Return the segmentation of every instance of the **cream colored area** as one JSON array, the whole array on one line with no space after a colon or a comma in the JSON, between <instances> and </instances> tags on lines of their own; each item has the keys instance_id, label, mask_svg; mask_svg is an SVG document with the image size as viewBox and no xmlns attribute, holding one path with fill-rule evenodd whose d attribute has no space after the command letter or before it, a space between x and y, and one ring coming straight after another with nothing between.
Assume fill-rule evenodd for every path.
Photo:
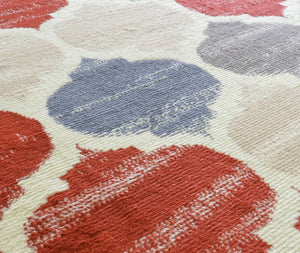
<instances>
[{"instance_id":1,"label":"cream colored area","mask_svg":"<svg viewBox=\"0 0 300 253\"><path fill-rule=\"evenodd\" d=\"M73 165L79 161L79 152L74 145L78 143L81 147L97 150L105 150L133 146L149 152L161 146L192 144L204 145L245 162L258 174L277 191L279 195L272 221L258 232L260 237L274 247L269 252L280 253L300 253L300 232L293 227L298 218L300 204L299 193L290 187L294 186L300 189L300 173L289 174L284 170L278 170L269 164L264 164L259 156L253 154L233 140L229 128L234 121L245 113L246 108L251 111L250 104L257 106L264 103L265 97L272 97L278 100L286 96L294 99L296 87L300 85L300 79L288 74L268 76L243 76L224 70L216 68L202 61L195 50L205 38L203 34L209 22L220 22L239 21L247 23L257 23L262 22L296 24L295 19L276 17L251 17L247 15L224 17L211 17L188 9L178 4L173 0L154 1L146 0L69 0L69 5L53 14L54 18L44 23L39 31L34 31L30 29L15 29L8 31L0 31L0 44L7 34L12 34L16 38L36 39L50 45L62 52L62 63L54 70L51 62L41 64L49 64L51 71L46 71L34 62L27 62L29 66L24 66L24 71L31 66L33 75L38 77L40 84L31 86L21 101L15 96L0 96L0 110L9 110L39 120L51 137L55 148L54 152L50 158L32 177L23 180L19 183L25 190L25 194L17 200L5 211L0 224L0 250L4 253L29 253L34 252L27 245L23 227L26 220L39 206L47 201L47 197L56 192L67 188L67 183L58 178L65 174ZM80 63L82 57L105 59L111 59L121 57L129 61L152 59L173 59L196 65L205 70L218 79L222 84L221 91L215 104L211 105L211 109L215 111L215 118L211 121L209 130L210 136L206 137L199 135L177 135L161 138L149 133L116 137L97 137L76 132L56 123L49 115L46 107L47 99L59 88L69 81L68 73L72 72ZM90 5L110 17L115 14L103 11L110 6L116 14L118 9L124 11L127 4L134 10L138 10L143 6L152 6L151 12L147 9L141 10L146 17L159 17L153 11L160 13L169 13L170 19L168 26L173 28L178 40L175 44L170 42L175 39L170 29L162 30L160 35L151 30L142 39L138 37L127 45L121 41L112 41L112 44L100 45L96 48L98 37L94 36L94 32L101 31L99 23L113 28L120 22L98 19L97 28L88 26L86 31L75 31L82 26L77 20L89 20L89 17L77 16ZM67 23L72 25L66 33L74 33L74 39L69 35L73 43L83 43L82 47L78 44L67 44L68 40L63 40L58 28ZM40 46L36 44L34 49L40 53L40 57L32 58L40 60L50 56L51 49L46 56ZM177 26L178 22L183 22L179 18L191 18L192 22L182 28ZM137 31L122 30L122 35L129 39ZM137 27L146 31L152 24L143 27L142 17ZM77 39L78 34L90 38L84 42ZM165 27L168 15L164 16L159 20ZM132 20L136 18L132 11L128 19ZM15 61L15 54L11 53L10 57ZM248 138L248 132L246 134L239 139ZM157 50L151 50L152 46L156 45ZM2 62L0 69L2 79ZM286 102L285 107L290 108ZM286 94L285 90L291 91ZM175 16L178 20L174 21Z\"/></svg>"},{"instance_id":2,"label":"cream colored area","mask_svg":"<svg viewBox=\"0 0 300 253\"><path fill-rule=\"evenodd\" d=\"M12 32L8 32L1 34L0 45L0 96L5 97L24 98L26 92L34 87L44 85L40 80L39 75L45 73L50 72L54 70L58 62L63 59L62 51L47 40L36 37L37 32L18 33L14 31Z\"/></svg>"},{"instance_id":3,"label":"cream colored area","mask_svg":"<svg viewBox=\"0 0 300 253\"><path fill-rule=\"evenodd\" d=\"M93 51L103 50L114 51L123 48L131 49L136 48L142 50L151 51L159 49L174 51L180 46L180 41L184 39L184 31L192 22L191 17L180 11L174 8L165 5L155 2L146 2L134 3L130 2L125 6L117 5L113 3L102 5L85 5L74 13L74 18L63 22L57 23L54 28L58 36L63 40L73 46Z\"/></svg>"},{"instance_id":4,"label":"cream colored area","mask_svg":"<svg viewBox=\"0 0 300 253\"><path fill-rule=\"evenodd\" d=\"M276 188L279 195L278 202L276 206L275 214L273 216L273 220L266 226L261 229L258 233L260 237L273 246L269 251L271 253L298 253L300 248L299 245L300 236L300 232L294 226L299 216L300 198L297 191L288 186L288 182L284 182L284 175L280 179L275 177L274 176L273 180L279 180L276 185L282 185Z\"/></svg>"},{"instance_id":5,"label":"cream colored area","mask_svg":"<svg viewBox=\"0 0 300 253\"><path fill-rule=\"evenodd\" d=\"M283 2L280 4L286 7L284 11L284 16L295 20L298 20L298 24L300 24L300 0L287 0Z\"/></svg>"},{"instance_id":6,"label":"cream colored area","mask_svg":"<svg viewBox=\"0 0 300 253\"><path fill-rule=\"evenodd\" d=\"M274 91L267 88L255 88L249 87L244 90L243 96L247 99L245 110L242 115L234 119L230 127L229 135L242 149L259 158L262 162L271 167L285 172L299 174L300 172L300 121L299 117L300 113L300 87L291 89L282 87Z\"/></svg>"}]
</instances>

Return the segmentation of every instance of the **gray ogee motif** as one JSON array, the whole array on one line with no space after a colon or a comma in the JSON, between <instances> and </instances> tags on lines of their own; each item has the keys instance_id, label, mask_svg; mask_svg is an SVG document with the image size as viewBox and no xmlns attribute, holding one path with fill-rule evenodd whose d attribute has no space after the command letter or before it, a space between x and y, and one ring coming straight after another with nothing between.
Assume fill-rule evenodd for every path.
<instances>
[{"instance_id":1,"label":"gray ogee motif","mask_svg":"<svg viewBox=\"0 0 300 253\"><path fill-rule=\"evenodd\" d=\"M208 37L198 48L198 54L204 61L217 67L226 69L241 74L274 74L287 72L300 77L300 26L284 24L246 24L238 22L234 23L210 23L205 33Z\"/></svg>"}]
</instances>

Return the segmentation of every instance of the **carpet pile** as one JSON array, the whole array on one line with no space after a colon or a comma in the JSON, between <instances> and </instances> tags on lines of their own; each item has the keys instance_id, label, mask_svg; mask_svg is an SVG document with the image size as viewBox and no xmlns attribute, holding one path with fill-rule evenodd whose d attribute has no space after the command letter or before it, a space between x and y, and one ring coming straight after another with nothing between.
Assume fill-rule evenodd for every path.
<instances>
[{"instance_id":1,"label":"carpet pile","mask_svg":"<svg viewBox=\"0 0 300 253\"><path fill-rule=\"evenodd\" d=\"M123 252L228 253L246 252L251 253L300 253L300 11L300 0L294 0L35 0L0 0L0 253L119 253Z\"/></svg>"}]
</instances>

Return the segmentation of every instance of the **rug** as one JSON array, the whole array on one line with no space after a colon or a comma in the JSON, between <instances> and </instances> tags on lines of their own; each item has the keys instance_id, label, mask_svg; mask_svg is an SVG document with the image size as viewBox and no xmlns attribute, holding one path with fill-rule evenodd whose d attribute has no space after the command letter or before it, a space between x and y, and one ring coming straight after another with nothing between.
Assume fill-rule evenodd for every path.
<instances>
[{"instance_id":1,"label":"rug","mask_svg":"<svg viewBox=\"0 0 300 253\"><path fill-rule=\"evenodd\" d=\"M212 253L265 252L300 253L300 6L300 0L32 0L0 0L0 253L128 253L139 252Z\"/></svg>"}]
</instances>

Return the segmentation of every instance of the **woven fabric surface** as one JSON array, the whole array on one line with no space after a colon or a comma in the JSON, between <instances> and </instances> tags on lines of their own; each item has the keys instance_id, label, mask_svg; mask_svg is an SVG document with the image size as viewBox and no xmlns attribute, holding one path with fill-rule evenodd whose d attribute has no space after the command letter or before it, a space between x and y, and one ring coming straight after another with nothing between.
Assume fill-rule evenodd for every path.
<instances>
[{"instance_id":1,"label":"woven fabric surface","mask_svg":"<svg viewBox=\"0 0 300 253\"><path fill-rule=\"evenodd\" d=\"M53 0L0 0L0 253L134 253L154 252L195 253L267 253L300 253L300 10L300 0Z\"/></svg>"}]
</instances>

